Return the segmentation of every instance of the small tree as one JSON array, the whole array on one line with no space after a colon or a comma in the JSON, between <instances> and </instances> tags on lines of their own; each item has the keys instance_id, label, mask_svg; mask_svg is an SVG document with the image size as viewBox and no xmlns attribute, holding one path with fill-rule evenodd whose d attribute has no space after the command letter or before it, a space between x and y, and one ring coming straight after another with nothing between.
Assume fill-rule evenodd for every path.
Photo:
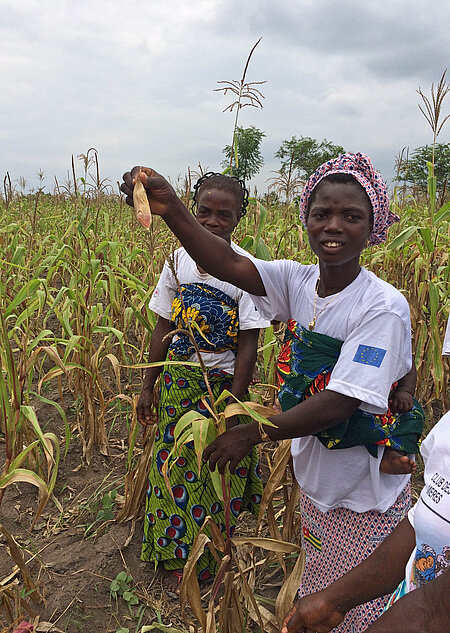
<instances>
[{"instance_id":1,"label":"small tree","mask_svg":"<svg viewBox=\"0 0 450 633\"><path fill-rule=\"evenodd\" d=\"M434 146L430 145L421 146L413 150L410 158L401 162L396 180L398 182L405 182L420 188L426 193L427 187L428 171L427 162L433 162L433 153L434 155L434 174L436 178L437 189L441 194L445 191L450 172L450 143L438 143Z\"/></svg>"},{"instance_id":2,"label":"small tree","mask_svg":"<svg viewBox=\"0 0 450 633\"><path fill-rule=\"evenodd\" d=\"M233 175L243 179L246 181L250 179L259 172L264 162L260 149L261 140L266 136L265 133L253 126L247 128L237 127L235 136L237 151L237 157L236 166L233 167ZM226 158L222 163L222 167L226 168L230 165L230 161L235 148L228 144L222 151Z\"/></svg>"},{"instance_id":3,"label":"small tree","mask_svg":"<svg viewBox=\"0 0 450 633\"><path fill-rule=\"evenodd\" d=\"M274 156L281 160L281 167L280 172L284 173L293 168L298 170L298 174L301 178L306 179L324 162L345 152L342 146L336 145L325 139L319 143L319 142L312 138L302 136L298 139L294 136L289 140L284 141Z\"/></svg>"}]
</instances>

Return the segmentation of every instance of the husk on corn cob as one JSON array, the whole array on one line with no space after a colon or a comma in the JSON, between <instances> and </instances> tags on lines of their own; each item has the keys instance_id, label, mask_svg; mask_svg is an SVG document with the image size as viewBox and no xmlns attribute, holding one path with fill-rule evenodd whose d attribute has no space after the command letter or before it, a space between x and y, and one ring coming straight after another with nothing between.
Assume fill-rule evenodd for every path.
<instances>
[{"instance_id":1,"label":"husk on corn cob","mask_svg":"<svg viewBox=\"0 0 450 633\"><path fill-rule=\"evenodd\" d=\"M145 189L140 179L140 170L135 179L133 194L133 204L137 220L145 229L149 230L152 223L152 216L150 207Z\"/></svg>"}]
</instances>

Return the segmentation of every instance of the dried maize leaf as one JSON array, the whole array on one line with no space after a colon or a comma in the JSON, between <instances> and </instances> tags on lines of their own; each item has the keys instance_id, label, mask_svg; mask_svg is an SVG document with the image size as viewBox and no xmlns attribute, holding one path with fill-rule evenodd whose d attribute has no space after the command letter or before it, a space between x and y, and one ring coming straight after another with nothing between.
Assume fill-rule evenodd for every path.
<instances>
[{"instance_id":1,"label":"dried maize leaf","mask_svg":"<svg viewBox=\"0 0 450 633\"><path fill-rule=\"evenodd\" d=\"M145 229L149 230L152 223L152 216L147 196L146 191L140 179L140 171L134 183L133 194L133 204L137 220Z\"/></svg>"}]
</instances>

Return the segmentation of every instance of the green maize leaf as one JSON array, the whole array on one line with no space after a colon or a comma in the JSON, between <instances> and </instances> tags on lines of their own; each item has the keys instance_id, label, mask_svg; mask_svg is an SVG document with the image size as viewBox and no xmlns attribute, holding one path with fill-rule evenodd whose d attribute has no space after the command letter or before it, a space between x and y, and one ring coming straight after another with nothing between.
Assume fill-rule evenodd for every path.
<instances>
[{"instance_id":1,"label":"green maize leaf","mask_svg":"<svg viewBox=\"0 0 450 633\"><path fill-rule=\"evenodd\" d=\"M58 439L54 433L44 433L39 424L36 414L32 406L27 405L21 405L20 411L32 426L35 434L41 442L48 456L51 460L53 462L59 461L59 443ZM58 458L53 459L53 453L52 442L55 446L55 451Z\"/></svg>"},{"instance_id":2,"label":"green maize leaf","mask_svg":"<svg viewBox=\"0 0 450 633\"><path fill-rule=\"evenodd\" d=\"M114 327L110 326L95 326L92 330L93 333L97 332L98 333L110 334L114 334L117 338L121 347L122 353L125 358L125 350L123 346L124 340L124 335L121 331Z\"/></svg>"},{"instance_id":3,"label":"green maize leaf","mask_svg":"<svg viewBox=\"0 0 450 633\"><path fill-rule=\"evenodd\" d=\"M253 248L254 240L255 239L251 236L246 236L239 242L239 246L245 250L249 252L251 252Z\"/></svg>"},{"instance_id":4,"label":"green maize leaf","mask_svg":"<svg viewBox=\"0 0 450 633\"><path fill-rule=\"evenodd\" d=\"M66 344L66 346L63 358L63 362L65 363L69 357L73 349L77 347L82 338L80 335L72 335L65 344Z\"/></svg>"},{"instance_id":5,"label":"green maize leaf","mask_svg":"<svg viewBox=\"0 0 450 633\"><path fill-rule=\"evenodd\" d=\"M223 485L227 486L227 479L229 482L230 474L229 476L228 464L227 469L225 476L225 483L223 477L219 472L216 466L214 471L210 471L210 477L217 497L220 501L224 502L224 489Z\"/></svg>"},{"instance_id":6,"label":"green maize leaf","mask_svg":"<svg viewBox=\"0 0 450 633\"><path fill-rule=\"evenodd\" d=\"M24 321L28 321L31 315L35 312L39 310L39 299L37 298L30 302L27 307L17 318L16 323L16 327L20 327L20 326Z\"/></svg>"},{"instance_id":7,"label":"green maize leaf","mask_svg":"<svg viewBox=\"0 0 450 633\"><path fill-rule=\"evenodd\" d=\"M439 209L435 212L433 220L434 225L437 226L442 222L448 220L446 219L450 219L450 201L446 203Z\"/></svg>"},{"instance_id":8,"label":"green maize leaf","mask_svg":"<svg viewBox=\"0 0 450 633\"><path fill-rule=\"evenodd\" d=\"M94 278L96 277L98 273L101 266L101 260L99 259L91 259L90 262L92 274Z\"/></svg>"},{"instance_id":9,"label":"green maize leaf","mask_svg":"<svg viewBox=\"0 0 450 633\"><path fill-rule=\"evenodd\" d=\"M234 139L234 151L235 165L237 169L239 167L238 150L238 139L237 134Z\"/></svg>"},{"instance_id":10,"label":"green maize leaf","mask_svg":"<svg viewBox=\"0 0 450 633\"><path fill-rule=\"evenodd\" d=\"M262 238L260 238L257 243L255 255L258 259L261 259L265 261L270 261L273 259L272 258L268 249L265 243Z\"/></svg>"},{"instance_id":11,"label":"green maize leaf","mask_svg":"<svg viewBox=\"0 0 450 633\"><path fill-rule=\"evenodd\" d=\"M204 419L204 416L197 411L191 410L181 416L176 425L174 431L174 437L175 441L189 426L192 426L193 422L202 418Z\"/></svg>"},{"instance_id":12,"label":"green maize leaf","mask_svg":"<svg viewBox=\"0 0 450 633\"><path fill-rule=\"evenodd\" d=\"M132 318L133 314L133 310L129 305L124 311L124 327L125 331L127 330L131 323Z\"/></svg>"},{"instance_id":13,"label":"green maize leaf","mask_svg":"<svg viewBox=\"0 0 450 633\"><path fill-rule=\"evenodd\" d=\"M25 248L21 246L18 246L15 251L13 256L11 260L11 263L15 265L19 265L23 264L24 257L26 252Z\"/></svg>"},{"instance_id":14,"label":"green maize leaf","mask_svg":"<svg viewBox=\"0 0 450 633\"><path fill-rule=\"evenodd\" d=\"M36 295L39 301L39 308L41 309L44 307L46 299L48 295L47 291L46 291L39 289L36 291ZM45 279L42 279L43 284L45 283Z\"/></svg>"},{"instance_id":15,"label":"green maize leaf","mask_svg":"<svg viewBox=\"0 0 450 633\"><path fill-rule=\"evenodd\" d=\"M11 302L6 308L4 312L5 319L9 317L14 311L17 306L31 296L41 284L43 282L39 279L33 279L26 283L17 293L14 298Z\"/></svg>"},{"instance_id":16,"label":"green maize leaf","mask_svg":"<svg viewBox=\"0 0 450 633\"><path fill-rule=\"evenodd\" d=\"M266 221L267 214L267 210L265 206L257 202L257 214L259 211L258 223L257 230L255 238L255 243L257 246L261 238L264 228Z\"/></svg>"},{"instance_id":17,"label":"green maize leaf","mask_svg":"<svg viewBox=\"0 0 450 633\"><path fill-rule=\"evenodd\" d=\"M172 454L177 454L181 448L184 444L193 440L192 427L188 427L184 432L179 434L179 435L175 441L174 448L170 453L169 458Z\"/></svg>"},{"instance_id":18,"label":"green maize leaf","mask_svg":"<svg viewBox=\"0 0 450 633\"><path fill-rule=\"evenodd\" d=\"M63 327L65 333L69 338L73 336L73 333L70 322L70 312L63 307L63 311L61 316L59 319ZM55 313L56 315L56 310Z\"/></svg>"},{"instance_id":19,"label":"green maize leaf","mask_svg":"<svg viewBox=\"0 0 450 633\"><path fill-rule=\"evenodd\" d=\"M65 287L67 286L62 286L58 292L51 305L50 309L53 310L60 302L65 296L65 295L69 293L69 288Z\"/></svg>"},{"instance_id":20,"label":"green maize leaf","mask_svg":"<svg viewBox=\"0 0 450 633\"><path fill-rule=\"evenodd\" d=\"M266 374L268 370L270 362L273 356L274 352L274 346L276 345L277 341L276 337L273 330L273 326L267 327L264 332L264 346L257 351L263 353L263 360L264 370Z\"/></svg>"},{"instance_id":21,"label":"green maize leaf","mask_svg":"<svg viewBox=\"0 0 450 633\"><path fill-rule=\"evenodd\" d=\"M434 214L436 201L436 194L437 180L435 176L433 175L434 171L432 163L428 162L427 161L428 171L427 186L428 194L430 201L430 207L431 215L433 218Z\"/></svg>"},{"instance_id":22,"label":"green maize leaf","mask_svg":"<svg viewBox=\"0 0 450 633\"><path fill-rule=\"evenodd\" d=\"M69 445L70 439L72 435L68 421L64 410L59 403L55 402L54 400L48 399L37 393L33 391L29 393L42 402L48 404L52 406L57 410L61 417L64 423L65 427L65 454L66 456Z\"/></svg>"},{"instance_id":23,"label":"green maize leaf","mask_svg":"<svg viewBox=\"0 0 450 633\"><path fill-rule=\"evenodd\" d=\"M415 226L411 226L406 228L395 238L388 244L387 249L390 250L395 250L400 247L404 245L409 239L419 228Z\"/></svg>"},{"instance_id":24,"label":"green maize leaf","mask_svg":"<svg viewBox=\"0 0 450 633\"><path fill-rule=\"evenodd\" d=\"M54 334L51 330L47 329L44 329L31 341L27 344L27 347L30 351L37 347L43 340L48 338L52 340L54 340L55 339Z\"/></svg>"},{"instance_id":25,"label":"green maize leaf","mask_svg":"<svg viewBox=\"0 0 450 633\"><path fill-rule=\"evenodd\" d=\"M0 228L0 234L5 233L17 232L19 229L20 228L18 224L16 223L12 223L6 226L7 227Z\"/></svg>"},{"instance_id":26,"label":"green maize leaf","mask_svg":"<svg viewBox=\"0 0 450 633\"><path fill-rule=\"evenodd\" d=\"M436 319L432 319L432 328L431 332L432 348L432 367L433 375L437 384L437 393L439 394L442 388L444 374L444 370L442 352L442 344L440 336L439 327Z\"/></svg>"},{"instance_id":27,"label":"green maize leaf","mask_svg":"<svg viewBox=\"0 0 450 633\"><path fill-rule=\"evenodd\" d=\"M20 452L11 463L8 469L8 472L12 472L21 466L24 461L29 453L40 444L40 440L36 439Z\"/></svg>"},{"instance_id":28,"label":"green maize leaf","mask_svg":"<svg viewBox=\"0 0 450 633\"><path fill-rule=\"evenodd\" d=\"M431 229L428 227L419 227L418 231L422 238L425 245L427 251L430 253L434 251L434 245L432 239L431 233Z\"/></svg>"},{"instance_id":29,"label":"green maize leaf","mask_svg":"<svg viewBox=\"0 0 450 633\"><path fill-rule=\"evenodd\" d=\"M13 420L12 411L7 387L7 383L4 378L3 371L0 370L0 412L1 416L5 423L7 433L11 433L15 430L12 428Z\"/></svg>"},{"instance_id":30,"label":"green maize leaf","mask_svg":"<svg viewBox=\"0 0 450 633\"><path fill-rule=\"evenodd\" d=\"M200 476L203 450L212 442L216 439L217 433L213 419L202 416L202 419L197 419L192 422L192 431L194 442L195 451L197 456L197 461L198 473Z\"/></svg>"},{"instance_id":31,"label":"green maize leaf","mask_svg":"<svg viewBox=\"0 0 450 633\"><path fill-rule=\"evenodd\" d=\"M21 388L17 369L13 353L11 347L8 333L3 315L0 309L0 349L2 352L2 367L6 372L6 377L5 389L7 383L13 404L19 404L21 400Z\"/></svg>"},{"instance_id":32,"label":"green maize leaf","mask_svg":"<svg viewBox=\"0 0 450 633\"><path fill-rule=\"evenodd\" d=\"M256 421L264 425L273 427L277 428L277 425L272 423L266 418L261 415L256 411L252 407L252 403L247 402L243 402L239 400L232 394L228 391L224 390L216 400L216 405L223 401L226 397L232 397L242 408L246 414ZM263 405L257 405L260 407ZM255 402L255 407L257 404Z\"/></svg>"},{"instance_id":33,"label":"green maize leaf","mask_svg":"<svg viewBox=\"0 0 450 633\"><path fill-rule=\"evenodd\" d=\"M435 314L434 315L438 312L439 308L439 295L438 290L435 284L431 281L430 280L428 288L430 303L429 302L431 314Z\"/></svg>"}]
</instances>

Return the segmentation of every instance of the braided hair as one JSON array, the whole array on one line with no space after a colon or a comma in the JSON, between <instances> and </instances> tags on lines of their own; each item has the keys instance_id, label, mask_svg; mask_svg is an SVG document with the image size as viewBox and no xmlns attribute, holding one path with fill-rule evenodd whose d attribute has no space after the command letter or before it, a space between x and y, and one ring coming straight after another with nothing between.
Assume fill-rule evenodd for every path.
<instances>
[{"instance_id":1,"label":"braided hair","mask_svg":"<svg viewBox=\"0 0 450 633\"><path fill-rule=\"evenodd\" d=\"M195 210L197 206L199 196L204 184L208 181L208 187L231 192L236 198L240 205L240 213L239 218L243 217L246 214L249 201L249 192L247 189L243 180L233 176L227 176L221 173L213 172L207 172L194 184L194 194L193 198Z\"/></svg>"}]
</instances>

